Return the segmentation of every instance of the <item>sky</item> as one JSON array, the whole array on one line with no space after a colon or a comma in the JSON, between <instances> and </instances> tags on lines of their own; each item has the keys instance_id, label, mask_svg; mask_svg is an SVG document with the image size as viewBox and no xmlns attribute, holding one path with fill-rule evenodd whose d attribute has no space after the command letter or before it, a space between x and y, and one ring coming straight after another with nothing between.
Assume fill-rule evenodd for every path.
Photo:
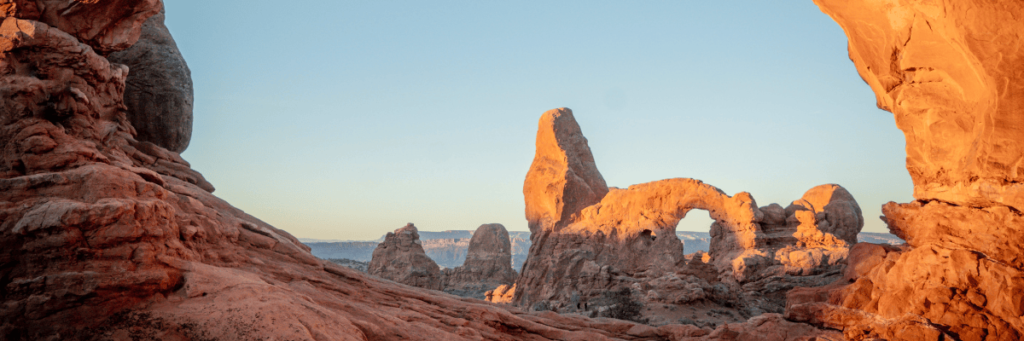
<instances>
[{"instance_id":1,"label":"sky","mask_svg":"<svg viewBox=\"0 0 1024 341\"><path fill-rule=\"evenodd\" d=\"M698 178L731 194L749 191L761 207L774 202L786 206L813 186L836 182L849 190L863 209L866 232L887 232L879 217L882 203L911 201L913 187L905 166L904 140L890 113L877 109L873 94L850 63L844 31L810 1L521 1L362 1L166 0L167 24L190 68L195 90L193 136L183 156L217 188L215 194L241 209L302 239L371 240L411 222L424 231L472 230L484 223L499 223L514 231L528 231L521 185L532 161L538 120L543 112L557 107L571 107L608 185L618 187L676 177ZM694 210L679 225L678 230L708 232L711 220L705 211Z\"/></svg>"}]
</instances>

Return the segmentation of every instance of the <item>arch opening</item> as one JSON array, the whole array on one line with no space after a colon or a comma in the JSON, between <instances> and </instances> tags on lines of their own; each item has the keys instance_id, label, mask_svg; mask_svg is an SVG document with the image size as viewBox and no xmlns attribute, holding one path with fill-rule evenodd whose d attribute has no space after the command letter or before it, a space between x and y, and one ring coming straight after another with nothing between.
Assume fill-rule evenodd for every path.
<instances>
[{"instance_id":1,"label":"arch opening","mask_svg":"<svg viewBox=\"0 0 1024 341\"><path fill-rule=\"evenodd\" d=\"M692 254L699 251L709 252L711 236L710 232L712 225L715 221L707 210L694 208L688 211L684 217L676 225L675 232L678 238L683 245L685 254Z\"/></svg>"}]
</instances>

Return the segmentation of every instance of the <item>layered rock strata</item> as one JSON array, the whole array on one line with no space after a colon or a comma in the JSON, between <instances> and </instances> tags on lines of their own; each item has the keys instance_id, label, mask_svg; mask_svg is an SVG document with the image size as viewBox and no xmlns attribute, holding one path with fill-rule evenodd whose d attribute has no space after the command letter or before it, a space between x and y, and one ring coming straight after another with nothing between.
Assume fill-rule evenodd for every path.
<instances>
[{"instance_id":1,"label":"layered rock strata","mask_svg":"<svg viewBox=\"0 0 1024 341\"><path fill-rule=\"evenodd\" d=\"M513 302L519 306L552 308L561 311L577 311L595 308L588 301L621 287L629 287L639 292L646 302L679 304L708 299L727 299L746 307L739 314L748 317L767 311L783 312L785 290L796 285L824 285L837 276L845 261L847 251L863 225L860 209L847 191L838 185L823 185L810 190L803 198L784 209L776 204L759 208L750 194L744 192L731 196L698 180L677 178L630 186L626 189L608 188L597 168L585 138L569 109L563 108L546 112L539 121L536 155L524 184L527 217L531 231L532 247L517 284ZM675 226L692 209L706 209L715 221L712 226L709 265L699 258L686 263L683 246L676 235ZM773 300L764 300L766 284L758 281L786 282L772 286Z\"/></svg>"},{"instance_id":2,"label":"layered rock strata","mask_svg":"<svg viewBox=\"0 0 1024 341\"><path fill-rule=\"evenodd\" d=\"M858 243L843 280L824 288L793 290L786 313L789 318L843 331L848 339L933 340L1010 340L1024 338L1024 264L1021 260L1024 226L1020 163L1024 156L1024 117L1019 114L1024 106L1024 83L1020 32L1024 32L1024 5L1014 2L951 1L935 3L919 1L886 1L880 2L818 0L814 1L844 29L849 40L849 54L862 78L873 88L879 108L892 112L906 139L907 168L913 180L915 202L903 204L889 203L883 207L883 217L892 232L907 242L903 248Z\"/></svg>"},{"instance_id":3,"label":"layered rock strata","mask_svg":"<svg viewBox=\"0 0 1024 341\"><path fill-rule=\"evenodd\" d=\"M420 241L417 228L410 222L405 226L387 234L384 241L380 243L374 251L367 272L372 275L407 285L434 290L441 290L443 286L442 276L439 266L427 256Z\"/></svg>"},{"instance_id":4,"label":"layered rock strata","mask_svg":"<svg viewBox=\"0 0 1024 341\"><path fill-rule=\"evenodd\" d=\"M518 275L512 267L511 244L509 234L502 224L486 224L478 227L470 241L465 262L462 266L444 270L442 275L444 279L444 291L465 297L472 297L480 299L486 299L485 293L502 285L511 285Z\"/></svg>"}]
</instances>

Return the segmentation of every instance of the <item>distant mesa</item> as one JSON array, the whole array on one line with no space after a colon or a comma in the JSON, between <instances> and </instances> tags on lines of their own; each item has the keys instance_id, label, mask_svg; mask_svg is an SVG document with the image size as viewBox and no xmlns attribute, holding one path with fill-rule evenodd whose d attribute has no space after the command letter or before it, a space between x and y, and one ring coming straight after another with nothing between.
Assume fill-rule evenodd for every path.
<instances>
[{"instance_id":1,"label":"distant mesa","mask_svg":"<svg viewBox=\"0 0 1024 341\"><path fill-rule=\"evenodd\" d=\"M474 231L470 230L454 230L443 232L436 232L419 230L420 239L427 256L434 260L442 269L458 267L465 262L470 240ZM368 240L363 241L353 240L334 240L299 238L301 242L310 248L313 255L324 260L343 259L368 263L372 258L373 251L379 243L385 239L386 234L374 241ZM531 245L528 231L509 231L510 239L512 246L512 266L515 271L521 271ZM684 245L684 250L688 255L699 251L708 252L711 238L709 231L702 232L690 231L677 231L678 238ZM898 245L905 242L899 238L889 233L860 232L857 241L884 244Z\"/></svg>"}]
</instances>

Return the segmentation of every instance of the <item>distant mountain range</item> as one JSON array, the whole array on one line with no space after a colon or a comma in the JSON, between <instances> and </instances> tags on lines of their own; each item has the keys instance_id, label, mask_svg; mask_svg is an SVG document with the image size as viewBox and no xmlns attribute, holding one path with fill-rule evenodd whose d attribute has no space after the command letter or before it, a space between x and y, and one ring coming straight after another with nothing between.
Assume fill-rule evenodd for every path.
<instances>
[{"instance_id":1,"label":"distant mountain range","mask_svg":"<svg viewBox=\"0 0 1024 341\"><path fill-rule=\"evenodd\" d=\"M440 266L447 268L453 268L462 265L465 260L469 242L472 237L473 231L465 230L450 230L441 232L419 231L421 241L427 255ZM372 253L378 244L384 240L383 236L377 240L367 241L349 241L323 240L300 238L299 240L310 247L313 255L322 259L349 259L368 263L372 257ZM529 237L531 233L524 231L509 231L512 247L513 268L519 271L526 259L531 243ZM701 232L679 231L676 236L684 243L684 252L691 253L698 251L708 251L711 238L709 232ZM901 239L889 233L881 233L863 232L858 235L858 241L863 242L898 245L905 242Z\"/></svg>"}]
</instances>

